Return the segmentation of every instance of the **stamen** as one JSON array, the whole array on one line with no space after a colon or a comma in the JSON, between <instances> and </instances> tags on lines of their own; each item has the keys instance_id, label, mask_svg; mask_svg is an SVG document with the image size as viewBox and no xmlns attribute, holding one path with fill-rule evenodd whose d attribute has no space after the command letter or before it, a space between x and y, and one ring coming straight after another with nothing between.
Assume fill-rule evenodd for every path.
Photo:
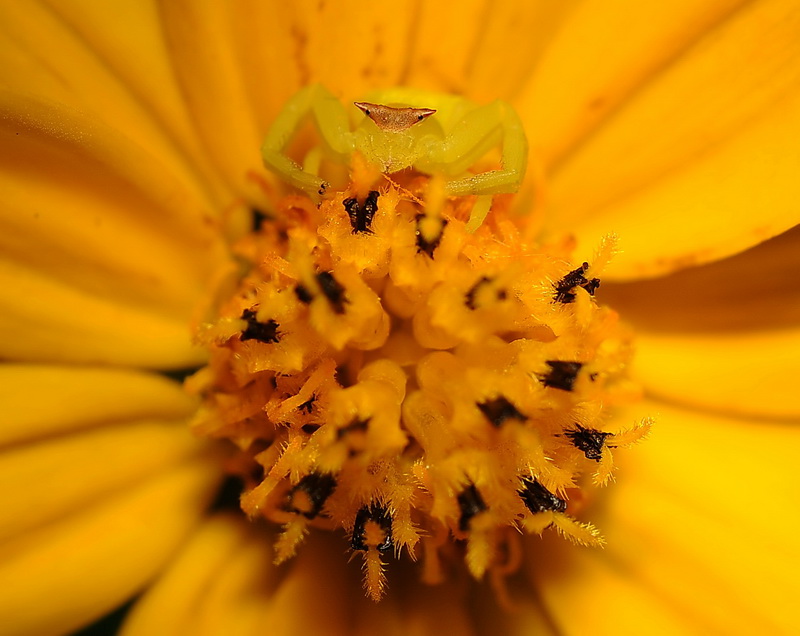
<instances>
[{"instance_id":1,"label":"stamen","mask_svg":"<svg viewBox=\"0 0 800 636\"><path fill-rule=\"evenodd\" d=\"M523 488L518 492L528 510L533 514L550 511L559 512L564 512L567 507L567 502L553 494L535 479L527 477L522 480Z\"/></svg>"},{"instance_id":2,"label":"stamen","mask_svg":"<svg viewBox=\"0 0 800 636\"><path fill-rule=\"evenodd\" d=\"M585 275L589 269L589 263L584 262L580 267L568 273L554 285L556 292L554 298L556 302L567 304L575 301L575 288L578 287L585 289L590 295L594 295L595 291L600 285L600 280L597 278L586 279Z\"/></svg>"},{"instance_id":3,"label":"stamen","mask_svg":"<svg viewBox=\"0 0 800 636\"><path fill-rule=\"evenodd\" d=\"M518 411L516 407L504 397L500 397L480 403L477 406L490 422L496 427L500 427L503 423L509 419L515 419L521 422L528 420L526 416Z\"/></svg>"},{"instance_id":4,"label":"stamen","mask_svg":"<svg viewBox=\"0 0 800 636\"><path fill-rule=\"evenodd\" d=\"M360 204L357 198L354 197L343 200L343 204L348 214L352 228L354 233L371 233L372 220L378 208L377 204L377 200L380 194L377 190L371 190L362 204Z\"/></svg>"},{"instance_id":5,"label":"stamen","mask_svg":"<svg viewBox=\"0 0 800 636\"><path fill-rule=\"evenodd\" d=\"M322 293L326 297L337 314L343 314L345 310L344 305L347 301L344 288L334 277L332 272L320 272L316 277L321 289Z\"/></svg>"},{"instance_id":6,"label":"stamen","mask_svg":"<svg viewBox=\"0 0 800 636\"><path fill-rule=\"evenodd\" d=\"M192 425L199 434L232 440L232 464L245 485L240 501L243 511L282 528L274 547L277 564L294 556L309 532L341 532L363 563L366 594L377 601L386 589L385 559L421 558L420 576L427 581L441 580L459 564L477 579L487 575L496 587L511 567L506 553L511 537L520 530L537 535L551 528L582 546L603 544L597 529L568 515L567 494L609 483L614 469L612 453L641 439L649 429L649 420L612 434L604 429L609 407L630 394L626 367L632 347L616 313L598 305L592 295L599 283L586 263L564 275L563 254L551 254L526 239L509 212L507 199L495 198L491 222L469 232L473 198L447 197L441 182L410 171L395 173L379 192L367 171L356 171L348 191L331 193L318 205L307 196L291 195L277 203L274 218L259 220L257 230L233 248L248 259L248 271L229 282L230 294L218 307L218 317L199 328L195 338L209 349L210 364L187 382L205 403ZM607 260L612 240L599 253Z\"/></svg>"},{"instance_id":7,"label":"stamen","mask_svg":"<svg viewBox=\"0 0 800 636\"><path fill-rule=\"evenodd\" d=\"M587 459L596 461L600 461L602 457L602 452L606 443L606 439L613 434L607 432L603 432L595 429L585 428L579 424L575 424L575 428L563 431L565 435L569 438L576 447L584 453Z\"/></svg>"},{"instance_id":8,"label":"stamen","mask_svg":"<svg viewBox=\"0 0 800 636\"><path fill-rule=\"evenodd\" d=\"M265 323L259 322L256 317L256 312L251 309L246 309L242 314L241 319L247 321L247 326L240 336L240 341L257 340L264 343L276 343L279 341L278 324L275 320L270 319Z\"/></svg>"},{"instance_id":9,"label":"stamen","mask_svg":"<svg viewBox=\"0 0 800 636\"><path fill-rule=\"evenodd\" d=\"M301 284L297 284L294 289L296 295L299 301L305 304L310 304L313 299L313 297L310 292L305 286Z\"/></svg>"},{"instance_id":10,"label":"stamen","mask_svg":"<svg viewBox=\"0 0 800 636\"><path fill-rule=\"evenodd\" d=\"M257 208L251 208L252 218L252 232L259 232L264 225L266 221L270 218L268 214Z\"/></svg>"},{"instance_id":11,"label":"stamen","mask_svg":"<svg viewBox=\"0 0 800 636\"><path fill-rule=\"evenodd\" d=\"M448 222L447 219L423 214L416 215L416 244L418 251L424 253L432 259L434 256L434 252L439 245Z\"/></svg>"},{"instance_id":12,"label":"stamen","mask_svg":"<svg viewBox=\"0 0 800 636\"><path fill-rule=\"evenodd\" d=\"M387 509L380 504L374 503L360 509L356 516L351 541L351 549L358 551L366 551L374 548L380 552L384 552L392 548L392 519Z\"/></svg>"},{"instance_id":13,"label":"stamen","mask_svg":"<svg viewBox=\"0 0 800 636\"><path fill-rule=\"evenodd\" d=\"M289 512L295 512L304 516L308 519L312 519L319 515L326 501L336 487L336 481L332 475L318 473L314 472L304 476L296 486L290 491L286 508Z\"/></svg>"},{"instance_id":14,"label":"stamen","mask_svg":"<svg viewBox=\"0 0 800 636\"><path fill-rule=\"evenodd\" d=\"M457 498L458 503L461 514L459 518L459 528L463 533L469 530L471 521L475 516L488 509L479 492L472 483L467 488L460 493Z\"/></svg>"},{"instance_id":15,"label":"stamen","mask_svg":"<svg viewBox=\"0 0 800 636\"><path fill-rule=\"evenodd\" d=\"M546 386L566 391L572 391L578 374L583 366L581 362L576 362L553 360L547 360L546 363L550 368L549 372L540 376L543 383Z\"/></svg>"}]
</instances>

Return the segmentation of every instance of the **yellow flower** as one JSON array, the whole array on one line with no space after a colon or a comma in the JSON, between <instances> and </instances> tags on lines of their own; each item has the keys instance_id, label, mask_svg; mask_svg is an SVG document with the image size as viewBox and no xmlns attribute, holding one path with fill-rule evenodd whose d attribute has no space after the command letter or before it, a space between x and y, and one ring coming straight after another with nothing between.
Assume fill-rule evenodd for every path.
<instances>
[{"instance_id":1,"label":"yellow flower","mask_svg":"<svg viewBox=\"0 0 800 636\"><path fill-rule=\"evenodd\" d=\"M123 634L372 633L788 633L797 632L797 475L791 462L800 437L793 379L800 373L799 246L800 92L800 10L794 0L644 3L623 0L505 3L234 2L230 3L50 0L26 3L0 2L0 247L0 391L4 421L0 429L0 612L3 634L58 634L81 628L147 588L126 619ZM423 586L413 563L391 564L389 593L377 606L363 596L358 563L346 567L340 536L313 533L294 560L275 568L269 529L247 527L237 515L207 513L221 478L216 449L187 435L185 425L197 407L179 386L156 371L197 368L206 354L191 344L188 325L198 322L209 290L221 280L243 206L265 203L259 143L287 97L309 82L323 82L338 95L357 99L371 88L404 84L467 95L480 103L499 97L512 101L525 123L532 149L531 181L516 202L532 211L525 222L552 243L573 233L577 259L588 258L603 236L615 231L623 249L605 272L600 292L637 331L636 373L648 398L618 414L623 425L653 414L659 423L649 441L618 457L620 481L587 502L583 516L604 530L606 549L581 548L550 536L530 539L509 590L516 612L500 610L492 588L456 574L444 586Z\"/></svg>"}]
</instances>

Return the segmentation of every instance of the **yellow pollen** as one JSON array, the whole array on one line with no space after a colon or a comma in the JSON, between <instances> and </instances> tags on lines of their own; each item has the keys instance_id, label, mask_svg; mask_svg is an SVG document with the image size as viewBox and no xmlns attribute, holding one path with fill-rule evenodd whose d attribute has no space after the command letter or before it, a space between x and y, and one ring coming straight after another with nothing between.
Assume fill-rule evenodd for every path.
<instances>
[{"instance_id":1,"label":"yellow pollen","mask_svg":"<svg viewBox=\"0 0 800 636\"><path fill-rule=\"evenodd\" d=\"M594 302L597 277L613 251L613 238L601 246L593 263L572 263L566 248L531 244L508 214L509 197L497 197L485 223L472 233L466 226L477 197L445 197L440 181L414 172L399 173L376 188L369 172L355 169L348 191L331 194L318 206L304 195L290 195L279 201L275 222L265 223L234 247L247 263L213 321L199 327L195 338L210 350L210 364L187 382L203 399L203 407L192 425L199 434L233 441L232 469L246 482L240 505L248 515L282 525L275 556L278 563L293 556L309 531L340 531L351 549L363 558L367 594L377 601L384 592L386 559L408 557L420 561L420 577L427 582L440 581L459 559L474 577L507 575L518 561L517 531L540 534L549 526L577 544L602 545L602 539L593 525L575 520L573 502L612 478L614 449L637 442L649 429L650 421L632 422L626 430L608 430L609 409L635 392L625 373L632 350L630 336L613 311Z\"/></svg>"}]
</instances>

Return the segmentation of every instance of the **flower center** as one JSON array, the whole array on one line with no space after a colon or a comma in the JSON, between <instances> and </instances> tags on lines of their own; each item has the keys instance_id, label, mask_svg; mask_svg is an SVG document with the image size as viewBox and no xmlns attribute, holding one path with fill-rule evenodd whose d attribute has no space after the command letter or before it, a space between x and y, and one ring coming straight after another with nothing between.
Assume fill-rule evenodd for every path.
<instances>
[{"instance_id":1,"label":"flower center","mask_svg":"<svg viewBox=\"0 0 800 636\"><path fill-rule=\"evenodd\" d=\"M510 197L497 197L488 221L473 234L465 229L476 197L445 197L442 182L411 172L377 184L356 172L349 191L331 195L318 206L303 194L282 198L276 221L265 222L236 246L248 264L213 323L202 325L195 337L210 349L210 364L188 382L205 403L192 426L203 435L231 440L239 451L234 463L247 484L240 505L251 518L264 518L284 528L275 546L278 563L292 557L310 529L343 531L351 550L363 555L366 591L376 601L384 593L384 560L406 554L422 561L422 578L433 582L455 558L463 560L473 577L510 568L503 555L515 554L520 529L537 534L551 526L576 543L597 545L603 542L593 526L575 521L573 506L583 488L608 482L613 468L611 449L636 442L650 427L646 420L621 433L604 430L608 408L630 393L625 371L631 352L630 338L614 311L597 305L593 297L604 258L571 266L567 246L531 243L507 213Z\"/></svg>"}]
</instances>

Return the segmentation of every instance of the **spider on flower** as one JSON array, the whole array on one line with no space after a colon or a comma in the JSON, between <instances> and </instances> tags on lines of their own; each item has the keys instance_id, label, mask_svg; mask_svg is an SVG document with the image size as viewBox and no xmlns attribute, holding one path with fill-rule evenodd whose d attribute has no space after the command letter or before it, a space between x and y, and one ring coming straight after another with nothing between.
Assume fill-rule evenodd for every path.
<instances>
[{"instance_id":1,"label":"spider on flower","mask_svg":"<svg viewBox=\"0 0 800 636\"><path fill-rule=\"evenodd\" d=\"M507 102L500 100L484 105L478 105L462 97L408 88L395 88L376 91L354 104L358 108L349 114L344 105L325 88L317 84L302 89L288 101L270 129L262 145L262 154L265 166L291 185L312 195L323 196L331 185L318 175L322 157L349 166L355 152L386 175L411 167L427 175L442 175L445 179L445 193L452 196L482 195L470 218L468 229L474 231L483 222L491 204L491 195L517 192L524 176L527 162L528 144L522 124L517 114ZM307 154L301 167L286 154L286 149L309 115L323 143ZM488 152L499 147L501 168L476 174L467 171Z\"/></svg>"}]
</instances>

